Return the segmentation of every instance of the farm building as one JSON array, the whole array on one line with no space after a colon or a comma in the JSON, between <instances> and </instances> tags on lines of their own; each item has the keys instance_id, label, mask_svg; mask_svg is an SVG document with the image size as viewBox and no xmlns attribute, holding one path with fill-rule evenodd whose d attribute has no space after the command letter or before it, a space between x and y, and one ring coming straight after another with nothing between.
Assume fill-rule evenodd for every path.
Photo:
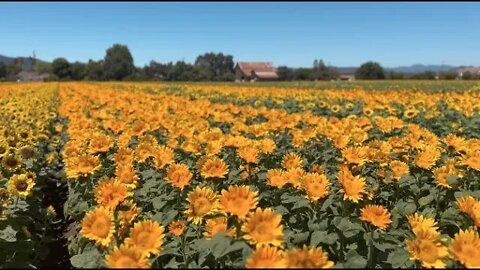
<instances>
[{"instance_id":1,"label":"farm building","mask_svg":"<svg viewBox=\"0 0 480 270\"><path fill-rule=\"evenodd\" d=\"M236 81L242 81L273 80L277 80L278 78L276 71L271 62L238 62L235 68Z\"/></svg>"},{"instance_id":2,"label":"farm building","mask_svg":"<svg viewBox=\"0 0 480 270\"><path fill-rule=\"evenodd\" d=\"M29 71L21 71L16 76L18 81L25 82L40 82L48 80L48 79L50 75L46 73L42 74L38 74L37 72Z\"/></svg>"},{"instance_id":3,"label":"farm building","mask_svg":"<svg viewBox=\"0 0 480 270\"><path fill-rule=\"evenodd\" d=\"M468 72L472 74L473 75L480 75L480 67L464 67L466 68L462 68L456 69L456 71L459 77L462 78L464 74Z\"/></svg>"},{"instance_id":4,"label":"farm building","mask_svg":"<svg viewBox=\"0 0 480 270\"><path fill-rule=\"evenodd\" d=\"M355 75L353 74L341 74L339 78L339 80L344 81L351 81L355 80Z\"/></svg>"}]
</instances>

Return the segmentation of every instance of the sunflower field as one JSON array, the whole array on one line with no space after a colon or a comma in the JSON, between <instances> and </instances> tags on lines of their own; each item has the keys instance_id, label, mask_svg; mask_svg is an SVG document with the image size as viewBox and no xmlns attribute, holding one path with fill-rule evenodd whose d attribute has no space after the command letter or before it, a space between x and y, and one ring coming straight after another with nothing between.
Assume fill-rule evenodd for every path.
<instances>
[{"instance_id":1,"label":"sunflower field","mask_svg":"<svg viewBox=\"0 0 480 270\"><path fill-rule=\"evenodd\" d=\"M438 82L355 83L345 88L321 85L164 83L63 82L57 83L0 84L0 160L0 266L32 268L57 266L81 268L305 268L477 268L480 264L480 84L459 82L449 85Z\"/></svg>"}]
</instances>

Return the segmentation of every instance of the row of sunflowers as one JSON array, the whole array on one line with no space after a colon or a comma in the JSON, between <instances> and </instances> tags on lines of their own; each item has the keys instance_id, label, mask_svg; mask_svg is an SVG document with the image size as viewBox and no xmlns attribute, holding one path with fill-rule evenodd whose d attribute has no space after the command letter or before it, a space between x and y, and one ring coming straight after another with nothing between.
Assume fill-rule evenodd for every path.
<instances>
[{"instance_id":1,"label":"row of sunflowers","mask_svg":"<svg viewBox=\"0 0 480 270\"><path fill-rule=\"evenodd\" d=\"M358 89L343 91L334 89L320 90L276 86L143 83L62 83L58 84L2 85L1 100L14 108L2 113L14 123L20 107L31 114L27 120L36 123L28 131L38 130L43 136L31 136L39 154L35 161L36 180L26 177L25 200L39 200L43 195L39 178L52 179L42 168L56 168L59 182L67 187L63 209L44 208L43 218L55 222L54 215L69 223L67 234L71 265L80 268L106 267L139 268L188 267L282 268L409 267L479 267L480 185L480 95L478 90L429 92L417 89L373 91ZM20 169L14 172L4 171L5 187L24 172ZM5 193L11 198L24 198L5 188ZM20 97L41 99L33 105ZM25 146L9 147L7 153L18 151ZM5 220L14 220L8 213Z\"/></svg>"},{"instance_id":2,"label":"row of sunflowers","mask_svg":"<svg viewBox=\"0 0 480 270\"><path fill-rule=\"evenodd\" d=\"M479 95L476 91L429 93L421 91L386 91L379 95L370 95L363 90L341 91L319 91L196 85L124 84L70 84L60 86L60 116L68 120L67 134L70 139L64 145L62 155L69 181L69 198L65 206L65 214L73 216L77 220L70 246L73 266L84 267L334 267L479 267L477 254L480 241L477 230L479 198L480 142L477 132Z\"/></svg>"},{"instance_id":3,"label":"row of sunflowers","mask_svg":"<svg viewBox=\"0 0 480 270\"><path fill-rule=\"evenodd\" d=\"M0 115L1 122L0 129L0 260L1 267L36 267L49 256L49 244L56 240L51 234L52 226L60 221L57 217L55 208L46 196L45 189L52 184L52 169L50 165L54 159L54 153L58 150L53 142L59 140L54 127L54 120L56 116L56 103L58 99L57 89L53 85L31 84L3 84L0 88L0 102L1 106Z\"/></svg>"}]
</instances>

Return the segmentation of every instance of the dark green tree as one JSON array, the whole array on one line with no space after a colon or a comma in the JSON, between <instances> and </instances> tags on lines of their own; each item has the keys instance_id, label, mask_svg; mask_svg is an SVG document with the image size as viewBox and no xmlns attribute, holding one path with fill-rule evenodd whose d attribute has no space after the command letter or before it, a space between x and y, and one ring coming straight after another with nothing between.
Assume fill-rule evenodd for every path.
<instances>
[{"instance_id":1,"label":"dark green tree","mask_svg":"<svg viewBox=\"0 0 480 270\"><path fill-rule=\"evenodd\" d=\"M455 80L457 77L457 73L454 71L443 71L439 73L439 79L446 80Z\"/></svg>"},{"instance_id":2,"label":"dark green tree","mask_svg":"<svg viewBox=\"0 0 480 270\"><path fill-rule=\"evenodd\" d=\"M40 61L37 60L34 67L34 71L35 71L40 74L48 73L49 74L53 74L52 65L51 63Z\"/></svg>"},{"instance_id":3,"label":"dark green tree","mask_svg":"<svg viewBox=\"0 0 480 270\"><path fill-rule=\"evenodd\" d=\"M6 65L2 62L0 62L0 79L5 78L6 78L7 74L7 69Z\"/></svg>"},{"instance_id":4,"label":"dark green tree","mask_svg":"<svg viewBox=\"0 0 480 270\"><path fill-rule=\"evenodd\" d=\"M385 73L382 67L379 63L370 61L363 64L357 69L355 73L355 77L356 79L365 80L372 80L385 79Z\"/></svg>"},{"instance_id":5,"label":"dark green tree","mask_svg":"<svg viewBox=\"0 0 480 270\"><path fill-rule=\"evenodd\" d=\"M133 58L127 46L119 44L115 44L107 50L104 60L104 75L107 80L121 80L126 77L134 73L135 69Z\"/></svg>"},{"instance_id":6,"label":"dark green tree","mask_svg":"<svg viewBox=\"0 0 480 270\"><path fill-rule=\"evenodd\" d=\"M87 64L86 67L86 79L92 81L100 81L104 79L103 65L103 61L95 61L90 59Z\"/></svg>"},{"instance_id":7,"label":"dark green tree","mask_svg":"<svg viewBox=\"0 0 480 270\"><path fill-rule=\"evenodd\" d=\"M277 74L279 78L280 81L288 81L293 80L295 75L293 70L292 69L287 67L288 66L279 66L277 69Z\"/></svg>"},{"instance_id":8,"label":"dark green tree","mask_svg":"<svg viewBox=\"0 0 480 270\"><path fill-rule=\"evenodd\" d=\"M234 63L232 55L225 55L222 53L212 53L206 53L197 57L194 65L204 70L203 74L206 78L206 80L219 81L233 80L235 76L234 75Z\"/></svg>"},{"instance_id":9,"label":"dark green tree","mask_svg":"<svg viewBox=\"0 0 480 270\"><path fill-rule=\"evenodd\" d=\"M61 80L67 80L71 78L71 64L64 58L56 58L52 63L52 70L55 75Z\"/></svg>"},{"instance_id":10,"label":"dark green tree","mask_svg":"<svg viewBox=\"0 0 480 270\"><path fill-rule=\"evenodd\" d=\"M309 68L299 68L295 70L294 75L294 80L313 80L314 76L313 71L313 69Z\"/></svg>"},{"instance_id":11,"label":"dark green tree","mask_svg":"<svg viewBox=\"0 0 480 270\"><path fill-rule=\"evenodd\" d=\"M77 62L76 62L71 65L71 79L74 80L84 80L87 75L87 71L86 67L87 65L83 63Z\"/></svg>"}]
</instances>

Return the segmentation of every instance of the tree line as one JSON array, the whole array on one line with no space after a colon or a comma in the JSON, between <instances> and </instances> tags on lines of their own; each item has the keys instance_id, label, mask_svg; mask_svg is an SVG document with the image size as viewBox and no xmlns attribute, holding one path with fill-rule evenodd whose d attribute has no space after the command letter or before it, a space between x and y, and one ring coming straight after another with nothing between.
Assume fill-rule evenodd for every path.
<instances>
[{"instance_id":1,"label":"tree line","mask_svg":"<svg viewBox=\"0 0 480 270\"><path fill-rule=\"evenodd\" d=\"M40 74L48 73L50 80L79 80L102 81L106 80L145 81L233 81L235 76L233 56L221 53L207 53L198 56L193 64L182 61L163 63L152 61L143 67L136 67L130 51L126 45L116 44L107 49L104 59L96 61L90 59L87 63L75 62L71 63L66 59L62 57L54 59L52 63L36 61L33 70ZM437 73L432 71L414 74L386 71L378 62L368 61L355 70L354 74L356 80L409 79L431 80L436 79L457 79L457 74L453 71L445 71ZM336 68L325 65L322 59L314 60L312 68L292 68L285 66L278 67L277 72L280 81L303 80L320 80L327 81L341 79L341 72ZM22 70L22 66L17 63L6 65L0 62L0 78L13 78ZM480 79L478 75L467 72L463 74L462 79Z\"/></svg>"}]
</instances>

